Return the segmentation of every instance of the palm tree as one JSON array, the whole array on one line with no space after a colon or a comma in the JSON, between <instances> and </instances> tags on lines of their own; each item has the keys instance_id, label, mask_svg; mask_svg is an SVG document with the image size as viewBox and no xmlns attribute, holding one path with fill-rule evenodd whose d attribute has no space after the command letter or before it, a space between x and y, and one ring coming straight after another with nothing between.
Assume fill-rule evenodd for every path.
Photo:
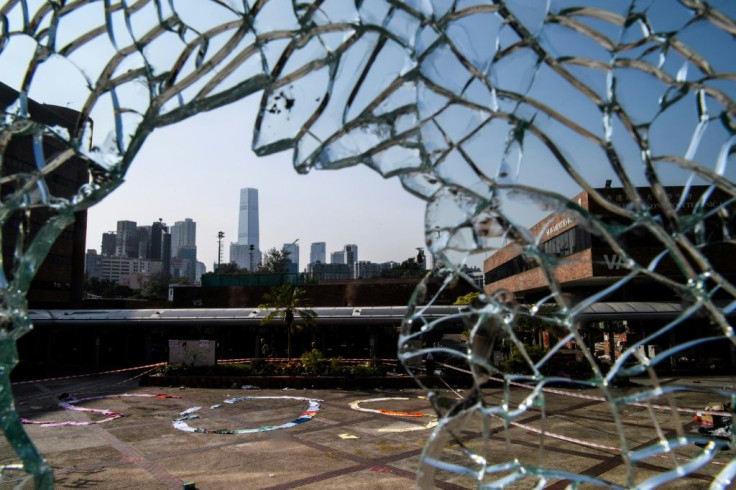
<instances>
[{"instance_id":1,"label":"palm tree","mask_svg":"<svg viewBox=\"0 0 736 490\"><path fill-rule=\"evenodd\" d=\"M258 306L260 308L269 309L268 314L260 321L261 325L266 324L275 319L281 319L283 324L287 330L287 357L291 359L291 329L296 315L300 317L306 326L314 326L317 322L317 314L313 310L309 308L310 302L304 295L306 291L298 287L293 287L288 284L284 284L273 288L270 293L265 293L263 297L265 303Z\"/></svg>"}]
</instances>

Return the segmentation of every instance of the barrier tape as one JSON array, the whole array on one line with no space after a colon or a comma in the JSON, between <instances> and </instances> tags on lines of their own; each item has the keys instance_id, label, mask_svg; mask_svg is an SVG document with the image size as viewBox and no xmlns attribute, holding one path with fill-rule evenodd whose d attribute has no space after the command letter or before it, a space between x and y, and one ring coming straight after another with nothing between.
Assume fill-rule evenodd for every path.
<instances>
[{"instance_id":1,"label":"barrier tape","mask_svg":"<svg viewBox=\"0 0 736 490\"><path fill-rule=\"evenodd\" d=\"M164 362L159 362L159 363L120 369L74 375L31 380L12 382L11 385L19 385L37 383L60 380L71 379L92 376L125 372L149 368L153 368L167 364Z\"/></svg>"},{"instance_id":2,"label":"barrier tape","mask_svg":"<svg viewBox=\"0 0 736 490\"><path fill-rule=\"evenodd\" d=\"M731 417L733 413L724 411L709 411L701 409L697 409L686 407L673 407L666 405L653 404L642 402L633 402L626 404L632 406L649 407L661 410L670 411L674 410L680 412L698 414L706 414L720 416L726 416ZM542 392L601 402L608 402L608 398L594 395L588 395L550 388L542 388ZM507 383L514 386L525 388L531 390L535 388L523 383L514 382L500 378L492 377L488 379L503 383ZM438 363L438 365L459 371L468 374L473 372L450 365L442 363Z\"/></svg>"},{"instance_id":3,"label":"barrier tape","mask_svg":"<svg viewBox=\"0 0 736 490\"><path fill-rule=\"evenodd\" d=\"M152 364L97 372L31 380L12 382L11 385L20 385L70 379L107 374L112 374L151 368L151 369L168 364L165 362L159 362ZM291 358L253 358L227 359L217 360L217 364L247 363L251 363L256 360L260 360L268 362L278 362L301 361L300 358L293 357ZM375 361L372 359L343 359L342 363L355 364ZM375 359L376 362L380 362L386 364L397 363L397 359ZM129 381L138 377L145 375L147 373L143 373L125 381Z\"/></svg>"},{"instance_id":4,"label":"barrier tape","mask_svg":"<svg viewBox=\"0 0 736 490\"><path fill-rule=\"evenodd\" d=\"M301 362L301 357L282 358L270 357L266 358L249 358L225 359L217 360L217 364L248 363L253 363L254 361L275 362L287 362L292 361ZM398 360L394 358L390 359L385 359L379 358L375 359L367 358L355 358L351 359L342 359L341 362L347 364L356 364L370 362L379 362L385 364L398 364ZM324 358L325 363L332 360L337 358Z\"/></svg>"}]
</instances>

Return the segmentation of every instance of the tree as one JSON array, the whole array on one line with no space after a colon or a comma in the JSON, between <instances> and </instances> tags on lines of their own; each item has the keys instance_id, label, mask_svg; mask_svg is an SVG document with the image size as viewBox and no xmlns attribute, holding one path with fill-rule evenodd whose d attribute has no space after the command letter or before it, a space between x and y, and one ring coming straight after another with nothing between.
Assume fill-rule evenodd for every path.
<instances>
[{"instance_id":1,"label":"tree","mask_svg":"<svg viewBox=\"0 0 736 490\"><path fill-rule=\"evenodd\" d=\"M471 305L475 299L479 297L480 293L478 291L474 291L462 296L459 296L453 304L456 305Z\"/></svg>"},{"instance_id":2,"label":"tree","mask_svg":"<svg viewBox=\"0 0 736 490\"><path fill-rule=\"evenodd\" d=\"M220 274L233 274L242 273L246 270L239 268L235 262L228 263L223 263L219 265L215 273Z\"/></svg>"},{"instance_id":3,"label":"tree","mask_svg":"<svg viewBox=\"0 0 736 490\"><path fill-rule=\"evenodd\" d=\"M411 257L401 263L401 264L389 269L381 271L381 277L386 278L422 278L428 273L423 264L418 263L415 258Z\"/></svg>"},{"instance_id":4,"label":"tree","mask_svg":"<svg viewBox=\"0 0 736 490\"><path fill-rule=\"evenodd\" d=\"M139 296L144 299L153 300L166 300L168 297L168 287L170 278L168 274L162 271L151 274L150 276L148 284L139 291Z\"/></svg>"},{"instance_id":5,"label":"tree","mask_svg":"<svg viewBox=\"0 0 736 490\"><path fill-rule=\"evenodd\" d=\"M288 272L288 267L287 265L290 261L290 252L283 248L279 251L274 247L265 252L263 257L262 266L260 270L261 273L273 273L278 274Z\"/></svg>"},{"instance_id":6,"label":"tree","mask_svg":"<svg viewBox=\"0 0 736 490\"><path fill-rule=\"evenodd\" d=\"M287 332L287 357L291 358L291 341L292 325L296 316L300 317L306 326L314 326L317 322L317 314L310 307L310 301L304 297L305 291L298 287L294 287L288 284L284 284L273 288L270 293L265 293L263 297L264 303L258 306L261 308L270 309L269 313L260 321L261 325L267 324L275 319L281 319L282 323L286 328Z\"/></svg>"}]
</instances>

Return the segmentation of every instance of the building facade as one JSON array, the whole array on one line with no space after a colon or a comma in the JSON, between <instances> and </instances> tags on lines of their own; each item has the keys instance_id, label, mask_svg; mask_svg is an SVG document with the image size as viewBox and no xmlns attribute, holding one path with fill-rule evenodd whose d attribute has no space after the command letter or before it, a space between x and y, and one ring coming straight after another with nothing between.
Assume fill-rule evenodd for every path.
<instances>
[{"instance_id":1,"label":"building facade","mask_svg":"<svg viewBox=\"0 0 736 490\"><path fill-rule=\"evenodd\" d=\"M238 223L238 241L230 244L230 262L236 263L239 268L251 271L257 270L257 265L261 263L261 256L259 236L259 221L258 190L254 188L242 188L240 192Z\"/></svg>"},{"instance_id":2,"label":"building facade","mask_svg":"<svg viewBox=\"0 0 736 490\"><path fill-rule=\"evenodd\" d=\"M310 247L310 258L309 262L312 263L320 262L321 263L326 263L326 242L313 242Z\"/></svg>"},{"instance_id":3,"label":"building facade","mask_svg":"<svg viewBox=\"0 0 736 490\"><path fill-rule=\"evenodd\" d=\"M283 249L289 253L289 262L287 265L287 273L299 273L299 254L300 252L299 247L296 242L287 244L283 244Z\"/></svg>"},{"instance_id":4,"label":"building facade","mask_svg":"<svg viewBox=\"0 0 736 490\"><path fill-rule=\"evenodd\" d=\"M73 301L81 301L83 293L87 210L75 212L74 223L65 229L55 241L34 277L26 297L31 305L46 304L68 304ZM30 207L5 217L2 229L2 253L5 278L9 280L13 277L14 258L21 222L26 232L23 243L28 244L55 213L41 207ZM44 178L50 195L64 199L71 199L79 190L82 185L89 182L90 174L86 163L78 158L71 158ZM38 168L34 151L33 136L17 133L4 143L3 162L3 176L37 172ZM79 113L66 107L44 104L28 99L26 103L30 118L35 122L51 126L59 126L67 129L71 135L78 125ZM49 163L55 156L69 150L67 146L47 134L41 140L41 151ZM0 82L0 105L7 108L18 100L19 92ZM18 190L19 181L10 179L0 185L0 194L5 198Z\"/></svg>"},{"instance_id":5,"label":"building facade","mask_svg":"<svg viewBox=\"0 0 736 490\"><path fill-rule=\"evenodd\" d=\"M101 248L101 254L107 256L114 256L116 253L116 233L113 231L107 233L103 233L102 237Z\"/></svg>"},{"instance_id":6,"label":"building facade","mask_svg":"<svg viewBox=\"0 0 736 490\"><path fill-rule=\"evenodd\" d=\"M179 257L181 249L185 247L196 247L196 222L189 218L182 221L177 221L170 227L171 241L171 257Z\"/></svg>"},{"instance_id":7,"label":"building facade","mask_svg":"<svg viewBox=\"0 0 736 490\"><path fill-rule=\"evenodd\" d=\"M163 236L168 233L168 226L160 220L152 223L149 241L150 246L149 257L152 260L162 260L165 254L164 243L163 245L164 240ZM170 246L167 253L170 257Z\"/></svg>"},{"instance_id":8,"label":"building facade","mask_svg":"<svg viewBox=\"0 0 736 490\"><path fill-rule=\"evenodd\" d=\"M138 257L138 236L137 223L133 221L122 220L117 222L116 241L116 255L121 257L136 258Z\"/></svg>"},{"instance_id":9,"label":"building facade","mask_svg":"<svg viewBox=\"0 0 736 490\"><path fill-rule=\"evenodd\" d=\"M536 246L546 260L556 263L550 272L560 287L560 298L574 305L598 295L594 304L576 318L576 326L596 356L616 357L630 345L637 342L640 355L651 358L677 345L688 345L658 365L657 369L711 369L715 366L736 369L736 347L703 315L682 315L693 302L686 288L671 287L688 283L684 270L702 268L686 247L672 251L683 243L690 246L724 279L733 283L736 278L736 263L733 259L734 249L730 239L736 229L734 214L736 207L730 197L707 186L690 186L686 196L682 187L664 187L665 193L673 209L679 209L680 217L675 245L669 247L646 226L608 210L609 203L623 209L629 204L624 190L619 188L595 189L608 202L600 204L585 191L572 198L580 207L598 218L615 237L617 249L573 214L553 214L531 227L530 232L539 239ZM516 302L532 306L544 301L554 311L547 278L535 258L535 250L510 243L484 261L485 291L489 295L501 290L512 292ZM638 188L637 192L654 220L665 220L658 201L649 188ZM720 288L713 288L707 293L713 302L733 300ZM699 215L687 220L687 209L714 210L705 220ZM721 338L706 345L690 342L709 336ZM632 273L629 259L642 267L640 274ZM554 335L547 330L542 344L551 345L547 337ZM655 334L667 327L667 335ZM651 274L659 275L659 280L652 279ZM589 320L593 315L600 320Z\"/></svg>"},{"instance_id":10,"label":"building facade","mask_svg":"<svg viewBox=\"0 0 736 490\"><path fill-rule=\"evenodd\" d=\"M318 262L308 264L307 273L308 277L313 280L347 280L351 278L352 274L350 267L346 264L333 263L325 264Z\"/></svg>"},{"instance_id":11,"label":"building facade","mask_svg":"<svg viewBox=\"0 0 736 490\"><path fill-rule=\"evenodd\" d=\"M558 263L554 270L555 277L571 297L586 297L594 291L616 282L629 272L622 257L606 242L576 220L574 216L552 214L532 227L530 231L540 238L540 251L557 258ZM512 291L525 302L534 302L548 294L547 282L539 266L531 259L526 258L517 244L509 244L484 261L485 289L489 294L499 289ZM648 264L666 247L642 226L629 227L618 238L618 242L630 257L640 264ZM711 235L708 240L709 245L701 249L716 270L727 276L736 273L736 262L730 259L732 252L722 240L724 224L705 222L704 232ZM673 292L667 288L655 287L644 276L633 280L610 294L608 299L620 301L640 300L660 301L673 299ZM572 198L576 203L612 227L622 227L624 223L589 196L586 191ZM678 267L668 254L656 263L656 272L679 282L684 280ZM623 190L619 188L606 188L595 190L616 206L626 205L627 201ZM704 186L692 186L681 207L692 209L709 189ZM651 212L656 216L660 213L656 200L649 188L639 188L638 192L645 202L652 203ZM727 197L714 192L704 204L708 208L715 208L726 202ZM667 194L675 207L680 199L683 187L665 187ZM733 232L734 225L732 212L727 228Z\"/></svg>"}]
</instances>

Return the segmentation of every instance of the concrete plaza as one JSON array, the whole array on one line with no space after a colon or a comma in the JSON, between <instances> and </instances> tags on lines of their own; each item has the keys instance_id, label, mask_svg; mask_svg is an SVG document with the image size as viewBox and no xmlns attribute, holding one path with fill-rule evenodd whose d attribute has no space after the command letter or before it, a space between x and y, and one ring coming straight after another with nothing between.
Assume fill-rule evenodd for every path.
<instances>
[{"instance_id":1,"label":"concrete plaza","mask_svg":"<svg viewBox=\"0 0 736 490\"><path fill-rule=\"evenodd\" d=\"M55 470L56 488L137 489L181 488L189 482L201 489L238 488L366 488L401 489L414 487L422 449L431 431L433 409L419 390L371 391L313 390L260 390L139 387L129 372L18 384L14 386L19 413L30 420L52 422L57 426L25 425L27 431ZM490 442L483 452L491 464L516 458L528 465L538 463L542 453L546 465L626 484L617 431L612 421L608 404L595 399L595 390L569 390L590 398L545 393L545 417L536 408L514 421L518 424L505 431L498 420L491 423ZM647 408L635 406L620 410L627 441L632 449L650 444L659 438ZM691 476L668 483L668 488L707 488L713 478L733 456L730 451L722 453ZM716 377L678 380L680 384L691 384L695 391L678 394L677 405L702 408L713 396L695 392L700 387L732 386L736 380ZM102 398L71 404L76 407L107 410L123 417L91 425L62 425L67 422L88 422L113 416L105 414L59 408L60 398L70 400L65 395ZM636 466L636 481L674 468L672 457L647 459ZM458 435L467 449L484 449L480 420L470 418ZM477 487L471 478L438 471L433 486L445 489ZM657 410L655 414L659 430L671 437L678 416L667 410ZM458 444L451 442L444 446L443 458L449 462L470 465ZM179 431L172 423L185 410L200 407L185 424L202 432ZM4 438L0 444L0 462L7 465L19 461ZM676 450L681 464L700 450L692 444ZM544 450L540 450L537 429L575 439L571 441L544 437ZM12 488L24 474L8 471L1 488ZM503 390L490 388L482 393L488 402L498 401ZM511 392L513 401L520 401L531 392L523 388ZM679 421L692 431L692 414L680 413ZM530 479L515 483L512 488L532 488L534 482ZM564 488L566 481L548 481L548 488ZM319 400L319 410L315 411L304 398ZM222 402L237 397L253 397L231 403ZM285 424L294 426L266 431ZM174 398L155 397L164 393Z\"/></svg>"}]
</instances>

